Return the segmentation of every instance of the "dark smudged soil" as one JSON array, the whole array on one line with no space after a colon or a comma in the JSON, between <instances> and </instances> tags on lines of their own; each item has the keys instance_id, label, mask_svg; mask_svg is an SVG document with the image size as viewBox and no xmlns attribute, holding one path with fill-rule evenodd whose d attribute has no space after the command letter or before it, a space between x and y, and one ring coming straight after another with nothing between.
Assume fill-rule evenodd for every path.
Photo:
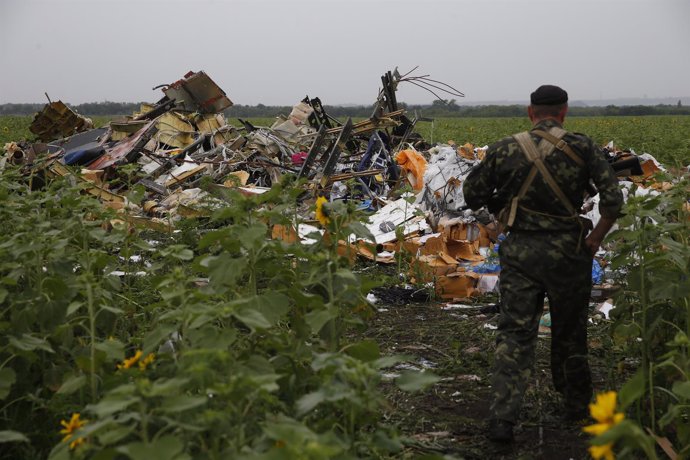
<instances>
[{"instance_id":1,"label":"dark smudged soil","mask_svg":"<svg viewBox=\"0 0 690 460\"><path fill-rule=\"evenodd\" d=\"M415 458L434 453L442 458L491 459L586 459L589 436L581 432L581 426L561 421L559 400L552 387L549 368L549 335L538 340L536 365L523 405L520 421L515 430L515 443L507 448L495 445L486 440L485 428L490 390L490 377L495 331L486 325L496 324L497 314L481 312L488 302L484 302L471 309L443 310L445 304L431 303L384 306L376 305L380 310L362 337L377 341L383 354L401 354L415 356L411 364L420 367L427 366L443 379L423 392L409 393L401 391L391 383L383 384L390 405L386 422L398 425L407 447L399 458ZM590 331L590 363L593 371L595 391L607 390L615 367L612 352L604 350L601 326L591 326Z\"/></svg>"}]
</instances>

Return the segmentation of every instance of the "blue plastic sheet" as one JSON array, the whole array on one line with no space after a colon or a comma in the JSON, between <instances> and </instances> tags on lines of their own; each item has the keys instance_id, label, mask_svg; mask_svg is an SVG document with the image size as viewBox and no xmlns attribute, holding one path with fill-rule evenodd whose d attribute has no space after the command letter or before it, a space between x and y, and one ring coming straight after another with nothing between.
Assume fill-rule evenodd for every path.
<instances>
[{"instance_id":1,"label":"blue plastic sheet","mask_svg":"<svg viewBox=\"0 0 690 460\"><path fill-rule=\"evenodd\" d=\"M479 265L471 266L467 268L470 271L480 274L488 274L499 273L501 270L500 262L498 254L501 242L506 238L505 234L501 233L498 237L498 242L494 244L493 248L489 252L488 256L485 262Z\"/></svg>"},{"instance_id":2,"label":"blue plastic sheet","mask_svg":"<svg viewBox=\"0 0 690 460\"><path fill-rule=\"evenodd\" d=\"M592 280L593 284L601 284L603 280L603 271L600 265L596 259L593 259L592 268Z\"/></svg>"},{"instance_id":3,"label":"blue plastic sheet","mask_svg":"<svg viewBox=\"0 0 690 460\"><path fill-rule=\"evenodd\" d=\"M488 261L482 264L469 267L468 270L479 274L496 273L500 272L500 263L493 263Z\"/></svg>"}]
</instances>

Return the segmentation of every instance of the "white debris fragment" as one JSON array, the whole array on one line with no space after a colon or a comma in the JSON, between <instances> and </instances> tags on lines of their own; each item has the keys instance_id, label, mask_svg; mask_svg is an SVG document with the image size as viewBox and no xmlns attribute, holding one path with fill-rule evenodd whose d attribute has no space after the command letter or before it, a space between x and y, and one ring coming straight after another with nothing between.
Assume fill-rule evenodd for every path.
<instances>
[{"instance_id":1,"label":"white debris fragment","mask_svg":"<svg viewBox=\"0 0 690 460\"><path fill-rule=\"evenodd\" d=\"M403 235L408 235L415 232L424 233L431 229L424 216L421 214L419 206L408 202L403 198L388 204L369 217L368 229L374 237L377 244L393 241L397 240L396 229L401 226ZM351 235L352 242L356 239L355 235Z\"/></svg>"},{"instance_id":2,"label":"white debris fragment","mask_svg":"<svg viewBox=\"0 0 690 460\"><path fill-rule=\"evenodd\" d=\"M301 243L307 245L312 245L318 242L317 240L307 236L316 233L322 235L324 231L314 226L302 223L298 224L298 233Z\"/></svg>"},{"instance_id":3,"label":"white debris fragment","mask_svg":"<svg viewBox=\"0 0 690 460\"><path fill-rule=\"evenodd\" d=\"M477 381L477 382L482 380L480 376L472 374L468 374L464 375L458 375L454 378L457 380L466 381Z\"/></svg>"},{"instance_id":4,"label":"white debris fragment","mask_svg":"<svg viewBox=\"0 0 690 460\"><path fill-rule=\"evenodd\" d=\"M666 171L666 170L662 164L657 161L655 157L648 153L645 153L638 155L638 157L641 163L644 163L648 161L652 161L655 165L658 168L662 171Z\"/></svg>"},{"instance_id":5,"label":"white debris fragment","mask_svg":"<svg viewBox=\"0 0 690 460\"><path fill-rule=\"evenodd\" d=\"M115 271L111 271L108 275L113 276L122 277L126 275L132 275L142 277L140 276L145 276L148 274L147 273L143 271L131 272L126 272L122 271L116 270Z\"/></svg>"},{"instance_id":6,"label":"white debris fragment","mask_svg":"<svg viewBox=\"0 0 690 460\"><path fill-rule=\"evenodd\" d=\"M476 305L458 304L454 304L450 303L445 305L445 306L440 309L445 310L462 310L477 309L482 308L482 305Z\"/></svg>"},{"instance_id":7,"label":"white debris fragment","mask_svg":"<svg viewBox=\"0 0 690 460\"><path fill-rule=\"evenodd\" d=\"M598 305L597 310L603 314L606 319L610 319L609 313L614 307L614 306L611 299L609 299L602 303L599 307Z\"/></svg>"},{"instance_id":8,"label":"white debris fragment","mask_svg":"<svg viewBox=\"0 0 690 460\"><path fill-rule=\"evenodd\" d=\"M420 358L419 362L423 368L428 368L426 369L438 367L437 366L437 364L424 358Z\"/></svg>"}]
</instances>

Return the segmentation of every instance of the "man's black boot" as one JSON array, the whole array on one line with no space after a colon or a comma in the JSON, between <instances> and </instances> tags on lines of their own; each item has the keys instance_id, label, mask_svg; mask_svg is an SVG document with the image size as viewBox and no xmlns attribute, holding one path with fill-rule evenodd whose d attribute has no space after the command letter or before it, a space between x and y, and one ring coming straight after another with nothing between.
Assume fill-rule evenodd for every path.
<instances>
[{"instance_id":1,"label":"man's black boot","mask_svg":"<svg viewBox=\"0 0 690 460\"><path fill-rule=\"evenodd\" d=\"M488 431L488 439L493 442L502 443L509 443L514 440L513 431L513 423L503 420L495 419L489 420Z\"/></svg>"},{"instance_id":2,"label":"man's black boot","mask_svg":"<svg viewBox=\"0 0 690 460\"><path fill-rule=\"evenodd\" d=\"M583 425L590 419L590 415L587 407L567 407L563 418L565 422Z\"/></svg>"}]
</instances>

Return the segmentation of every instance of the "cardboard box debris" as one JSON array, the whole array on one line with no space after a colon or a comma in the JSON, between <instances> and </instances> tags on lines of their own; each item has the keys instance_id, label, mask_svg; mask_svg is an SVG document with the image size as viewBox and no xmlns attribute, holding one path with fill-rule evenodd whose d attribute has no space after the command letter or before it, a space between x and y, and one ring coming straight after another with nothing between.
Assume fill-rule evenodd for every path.
<instances>
[{"instance_id":1,"label":"cardboard box debris","mask_svg":"<svg viewBox=\"0 0 690 460\"><path fill-rule=\"evenodd\" d=\"M447 253L448 250L445 239L441 233L437 233L435 234L429 234L419 238L418 240L419 244L418 251L421 255L436 255L440 253Z\"/></svg>"},{"instance_id":2,"label":"cardboard box debris","mask_svg":"<svg viewBox=\"0 0 690 460\"><path fill-rule=\"evenodd\" d=\"M472 242L465 240L451 240L446 243L448 253L452 256L458 259L461 259L472 262L477 262L485 259L481 254L480 255L478 241Z\"/></svg>"},{"instance_id":3,"label":"cardboard box debris","mask_svg":"<svg viewBox=\"0 0 690 460\"><path fill-rule=\"evenodd\" d=\"M458 262L451 263L446 259L438 255L423 255L413 259L410 268L411 277L415 279L415 281L423 283L437 281L440 277L452 274L456 272L458 267Z\"/></svg>"},{"instance_id":4,"label":"cardboard box debris","mask_svg":"<svg viewBox=\"0 0 690 460\"><path fill-rule=\"evenodd\" d=\"M471 272L456 272L445 276L439 277L436 282L436 292L439 297L443 299L467 299L475 294L479 278L479 275Z\"/></svg>"}]
</instances>

